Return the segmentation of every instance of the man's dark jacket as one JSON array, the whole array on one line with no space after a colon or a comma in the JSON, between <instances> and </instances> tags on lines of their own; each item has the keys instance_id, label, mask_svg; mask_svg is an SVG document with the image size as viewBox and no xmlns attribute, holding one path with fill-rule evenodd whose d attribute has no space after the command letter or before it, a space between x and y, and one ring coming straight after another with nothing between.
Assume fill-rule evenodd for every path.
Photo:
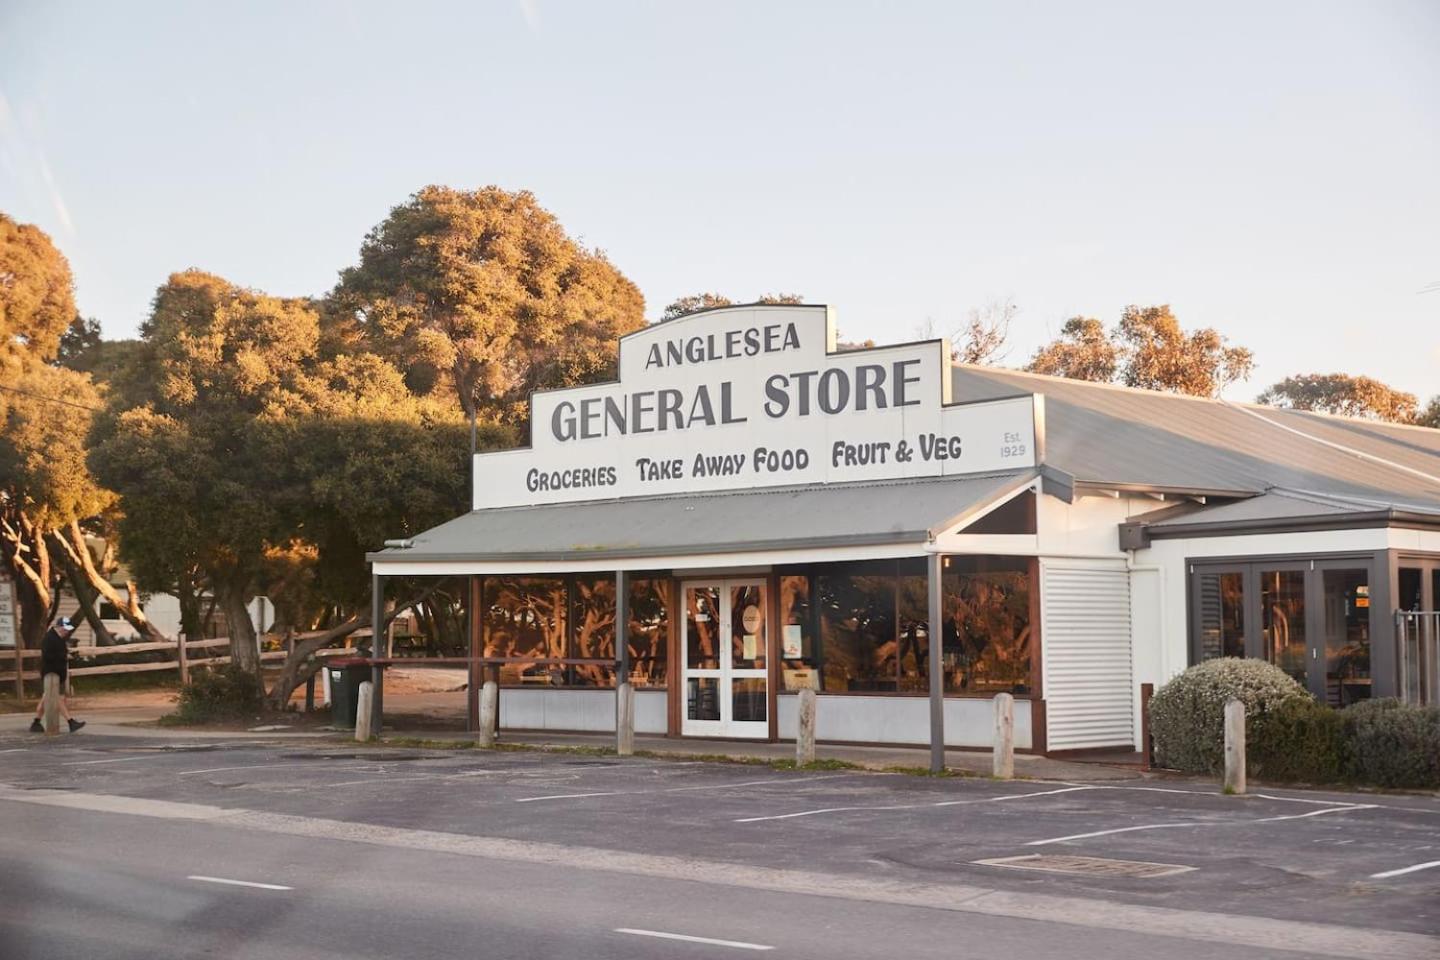
<instances>
[{"instance_id":1,"label":"man's dark jacket","mask_svg":"<svg viewBox=\"0 0 1440 960\"><path fill-rule=\"evenodd\" d=\"M41 675L52 673L59 675L62 680L67 676L69 652L66 638L62 637L53 626L46 634L42 640L41 647Z\"/></svg>"}]
</instances>

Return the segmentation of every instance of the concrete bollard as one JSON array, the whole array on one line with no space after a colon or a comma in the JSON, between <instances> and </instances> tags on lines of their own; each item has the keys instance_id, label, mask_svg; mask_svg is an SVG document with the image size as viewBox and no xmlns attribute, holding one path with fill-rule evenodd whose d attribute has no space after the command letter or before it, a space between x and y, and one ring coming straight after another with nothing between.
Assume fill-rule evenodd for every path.
<instances>
[{"instance_id":1,"label":"concrete bollard","mask_svg":"<svg viewBox=\"0 0 1440 960\"><path fill-rule=\"evenodd\" d=\"M1240 700L1232 700L1226 703L1224 710L1224 793L1229 794L1244 794L1246 790L1246 725L1245 706Z\"/></svg>"},{"instance_id":2,"label":"concrete bollard","mask_svg":"<svg viewBox=\"0 0 1440 960\"><path fill-rule=\"evenodd\" d=\"M496 740L498 705L498 684L493 680L487 680L482 685L480 693L479 714L479 727L477 733L477 744L482 747L492 747Z\"/></svg>"},{"instance_id":3,"label":"concrete bollard","mask_svg":"<svg viewBox=\"0 0 1440 960\"><path fill-rule=\"evenodd\" d=\"M631 756L634 752L634 687L627 681L620 684L617 690L617 728L616 751L618 756Z\"/></svg>"},{"instance_id":4,"label":"concrete bollard","mask_svg":"<svg viewBox=\"0 0 1440 960\"><path fill-rule=\"evenodd\" d=\"M359 742L365 742L372 739L372 712L374 693L374 682L366 680L359 685L355 732L355 740Z\"/></svg>"},{"instance_id":5,"label":"concrete bollard","mask_svg":"<svg viewBox=\"0 0 1440 960\"><path fill-rule=\"evenodd\" d=\"M998 779L1011 779L1014 775L1014 697L1008 693L998 693L994 699L994 735L993 758L993 776Z\"/></svg>"},{"instance_id":6,"label":"concrete bollard","mask_svg":"<svg viewBox=\"0 0 1440 960\"><path fill-rule=\"evenodd\" d=\"M46 673L43 678L43 726L46 734L58 734L60 718L59 711L60 702L59 675L52 673Z\"/></svg>"},{"instance_id":7,"label":"concrete bollard","mask_svg":"<svg viewBox=\"0 0 1440 960\"><path fill-rule=\"evenodd\" d=\"M798 700L796 750L796 766L805 766L815 762L815 732L817 700L815 690L808 688L799 691Z\"/></svg>"}]
</instances>

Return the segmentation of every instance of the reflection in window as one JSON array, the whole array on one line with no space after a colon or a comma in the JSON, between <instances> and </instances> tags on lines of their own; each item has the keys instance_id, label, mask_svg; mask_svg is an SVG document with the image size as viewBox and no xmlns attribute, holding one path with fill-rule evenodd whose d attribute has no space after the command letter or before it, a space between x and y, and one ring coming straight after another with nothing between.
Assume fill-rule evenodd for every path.
<instances>
[{"instance_id":1,"label":"reflection in window","mask_svg":"<svg viewBox=\"0 0 1440 960\"><path fill-rule=\"evenodd\" d=\"M896 622L896 564L892 561L838 565L818 576L821 640L824 652L822 690L835 692L895 692L898 688Z\"/></svg>"},{"instance_id":2,"label":"reflection in window","mask_svg":"<svg viewBox=\"0 0 1440 960\"><path fill-rule=\"evenodd\" d=\"M1307 681L1307 646L1305 632L1305 572L1300 570L1262 571L1260 577L1262 628L1267 658L1303 686Z\"/></svg>"},{"instance_id":3,"label":"reflection in window","mask_svg":"<svg viewBox=\"0 0 1440 960\"><path fill-rule=\"evenodd\" d=\"M1370 643L1369 628L1370 605L1368 569L1327 569L1322 571L1326 669L1326 700L1331 706L1342 707L1371 696Z\"/></svg>"},{"instance_id":4,"label":"reflection in window","mask_svg":"<svg viewBox=\"0 0 1440 960\"><path fill-rule=\"evenodd\" d=\"M1200 656L1202 660L1224 657L1245 657L1244 595L1243 572L1237 572L1203 573L1198 575L1199 588Z\"/></svg>"},{"instance_id":5,"label":"reflection in window","mask_svg":"<svg viewBox=\"0 0 1440 960\"><path fill-rule=\"evenodd\" d=\"M1029 562L1021 558L957 556L948 558L943 578L945 690L949 692L1026 694L1030 692L1031 644Z\"/></svg>"},{"instance_id":6,"label":"reflection in window","mask_svg":"<svg viewBox=\"0 0 1440 960\"><path fill-rule=\"evenodd\" d=\"M572 640L570 657L578 659L603 659L608 663L574 665L567 668L569 685L610 687L614 684L615 580L613 576L580 575L574 578L572 613Z\"/></svg>"},{"instance_id":7,"label":"reflection in window","mask_svg":"<svg viewBox=\"0 0 1440 960\"><path fill-rule=\"evenodd\" d=\"M484 585L484 616L483 656L539 659L564 657L567 624L566 611L567 588L565 579L558 577L486 577ZM529 685L563 685L565 678L563 668L553 665L502 664L500 671L501 683Z\"/></svg>"},{"instance_id":8,"label":"reflection in window","mask_svg":"<svg viewBox=\"0 0 1440 960\"><path fill-rule=\"evenodd\" d=\"M811 577L801 575L786 574L779 576L780 644L783 689L792 691L802 689L820 689L820 667L819 646L812 627Z\"/></svg>"},{"instance_id":9,"label":"reflection in window","mask_svg":"<svg viewBox=\"0 0 1440 960\"><path fill-rule=\"evenodd\" d=\"M1424 609L1422 588L1423 584L1422 570L1415 568L1400 568L1399 573L1399 586L1398 609L1405 611L1420 611Z\"/></svg>"},{"instance_id":10,"label":"reflection in window","mask_svg":"<svg viewBox=\"0 0 1440 960\"><path fill-rule=\"evenodd\" d=\"M630 580L629 656L631 667L631 683L637 687L664 687L667 675L668 624L667 580L662 579L636 579Z\"/></svg>"}]
</instances>

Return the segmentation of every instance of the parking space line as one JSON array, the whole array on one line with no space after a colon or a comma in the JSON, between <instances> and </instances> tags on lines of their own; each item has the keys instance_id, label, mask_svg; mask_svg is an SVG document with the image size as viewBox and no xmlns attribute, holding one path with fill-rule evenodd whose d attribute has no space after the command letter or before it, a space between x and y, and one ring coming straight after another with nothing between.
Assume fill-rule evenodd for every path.
<instances>
[{"instance_id":1,"label":"parking space line","mask_svg":"<svg viewBox=\"0 0 1440 960\"><path fill-rule=\"evenodd\" d=\"M0 750L0 753L4 753L23 752L29 748L10 748L6 749Z\"/></svg>"},{"instance_id":2,"label":"parking space line","mask_svg":"<svg viewBox=\"0 0 1440 960\"><path fill-rule=\"evenodd\" d=\"M231 879L200 875L189 875L187 879L196 881L253 888L277 891L289 891L294 889L289 886Z\"/></svg>"},{"instance_id":3,"label":"parking space line","mask_svg":"<svg viewBox=\"0 0 1440 960\"><path fill-rule=\"evenodd\" d=\"M750 823L777 820L784 820L837 812L905 810L999 802L1094 789L1090 786L1072 786L1054 790L1005 795L997 797L980 798L897 805L866 805L823 808L785 814L736 819L734 823Z\"/></svg>"},{"instance_id":4,"label":"parking space line","mask_svg":"<svg viewBox=\"0 0 1440 960\"><path fill-rule=\"evenodd\" d=\"M66 766L107 764L145 760L155 759L162 755L158 754L137 756L84 761L67 762L60 765Z\"/></svg>"},{"instance_id":5,"label":"parking space line","mask_svg":"<svg viewBox=\"0 0 1440 960\"><path fill-rule=\"evenodd\" d=\"M1219 821L1205 821L1201 820L1142 825L1110 829L1027 842L1025 846L1039 846L1125 833L1173 828L1208 827L1239 825L1302 819L1332 813L1371 809L1373 805L1357 805L1334 807L1302 814L1254 819Z\"/></svg>"},{"instance_id":6,"label":"parking space line","mask_svg":"<svg viewBox=\"0 0 1440 960\"><path fill-rule=\"evenodd\" d=\"M1371 879L1383 879L1400 876L1433 868L1440 867L1440 860L1437 860L1398 869L1377 873L1371 875Z\"/></svg>"},{"instance_id":7,"label":"parking space line","mask_svg":"<svg viewBox=\"0 0 1440 960\"><path fill-rule=\"evenodd\" d=\"M623 792L595 792L591 793L584 793L561 795L552 795L521 798L514 799L515 803L523 803L552 800L585 798L590 797L623 795Z\"/></svg>"},{"instance_id":8,"label":"parking space line","mask_svg":"<svg viewBox=\"0 0 1440 960\"><path fill-rule=\"evenodd\" d=\"M632 928L616 928L614 932L624 934L719 946L756 951L767 951L775 949L773 946L739 941L734 941L649 930Z\"/></svg>"}]
</instances>

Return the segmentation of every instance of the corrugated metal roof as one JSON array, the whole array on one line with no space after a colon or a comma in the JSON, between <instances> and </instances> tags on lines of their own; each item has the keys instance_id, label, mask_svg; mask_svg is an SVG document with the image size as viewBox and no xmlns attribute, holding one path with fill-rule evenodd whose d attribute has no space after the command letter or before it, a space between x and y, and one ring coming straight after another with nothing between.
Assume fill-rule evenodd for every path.
<instances>
[{"instance_id":1,"label":"corrugated metal roof","mask_svg":"<svg viewBox=\"0 0 1440 960\"><path fill-rule=\"evenodd\" d=\"M1393 504L1440 508L1440 431L1378 423L1090 383L991 368L959 366L953 371L953 400L972 401L1034 392L1046 395L1046 463L1084 482L1259 494L1277 487Z\"/></svg>"},{"instance_id":2,"label":"corrugated metal roof","mask_svg":"<svg viewBox=\"0 0 1440 960\"><path fill-rule=\"evenodd\" d=\"M761 490L490 509L473 512L413 537L413 546L369 555L385 562L437 562L507 560L556 560L685 555L868 544L919 543L1033 481L1035 470L999 474L864 484L817 485Z\"/></svg>"}]
</instances>

